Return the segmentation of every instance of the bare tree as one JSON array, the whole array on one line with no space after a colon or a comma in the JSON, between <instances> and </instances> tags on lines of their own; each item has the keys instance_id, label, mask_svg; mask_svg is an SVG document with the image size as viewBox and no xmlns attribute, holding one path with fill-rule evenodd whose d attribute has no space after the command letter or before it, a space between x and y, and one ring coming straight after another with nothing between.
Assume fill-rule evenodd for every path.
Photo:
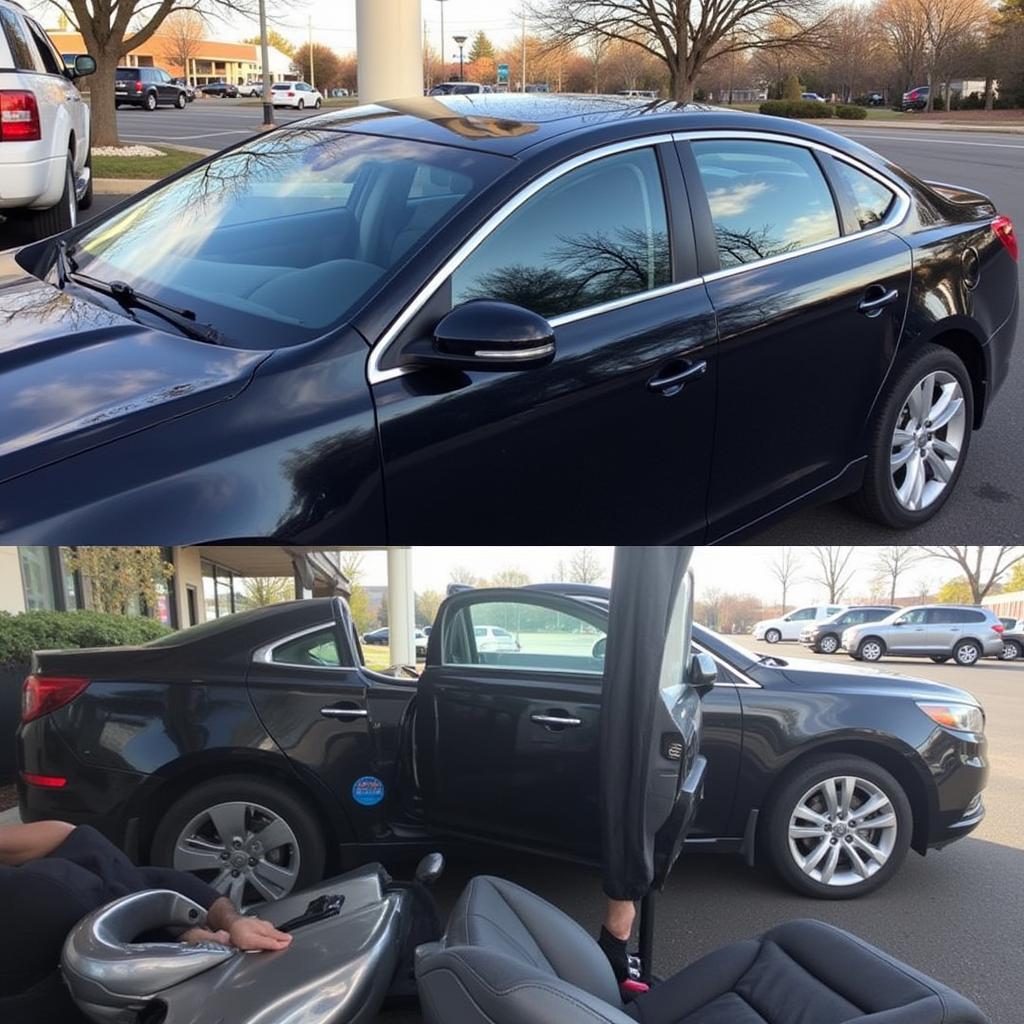
<instances>
[{"instance_id":1,"label":"bare tree","mask_svg":"<svg viewBox=\"0 0 1024 1024\"><path fill-rule=\"evenodd\" d=\"M82 35L87 51L96 61L96 71L90 80L91 143L96 146L115 146L119 142L114 102L116 69L123 55L145 44L160 28L170 14L178 10L203 11L216 14L235 14L255 18L255 0L47 0L75 26Z\"/></svg>"},{"instance_id":2,"label":"bare tree","mask_svg":"<svg viewBox=\"0 0 1024 1024\"><path fill-rule=\"evenodd\" d=\"M809 577L812 581L821 585L827 590L829 603L834 604L840 601L852 581L854 570L850 564L855 551L854 547L838 546L814 546L811 550L817 566L816 574Z\"/></svg>"},{"instance_id":3,"label":"bare tree","mask_svg":"<svg viewBox=\"0 0 1024 1024\"><path fill-rule=\"evenodd\" d=\"M787 609L787 598L790 585L797 579L796 575L800 568L800 561L798 553L791 547L785 546L780 548L777 555L770 564L769 568L771 573L781 586L782 611L783 615Z\"/></svg>"},{"instance_id":4,"label":"bare tree","mask_svg":"<svg viewBox=\"0 0 1024 1024\"><path fill-rule=\"evenodd\" d=\"M883 585L888 590L890 604L894 604L900 579L911 566L920 559L921 554L912 547L895 545L880 548L874 564L875 578L879 582L880 590Z\"/></svg>"},{"instance_id":5,"label":"bare tree","mask_svg":"<svg viewBox=\"0 0 1024 1024\"><path fill-rule=\"evenodd\" d=\"M807 36L814 34L824 20L822 0L705 0L699 4L686 0L536 0L528 6L532 17L551 42L581 41L598 37L628 42L660 59L668 69L671 98L683 103L693 100L695 80L708 60L734 52L742 52L778 45L776 36L767 29L772 17L788 20L794 27L794 35Z\"/></svg>"},{"instance_id":6,"label":"bare tree","mask_svg":"<svg viewBox=\"0 0 1024 1024\"><path fill-rule=\"evenodd\" d=\"M938 86L937 78L950 53L967 38L979 34L989 22L992 12L986 0L944 0L937 4L927 0L913 0L920 12L924 27L926 69L929 92L926 110L932 111Z\"/></svg>"},{"instance_id":7,"label":"bare tree","mask_svg":"<svg viewBox=\"0 0 1024 1024\"><path fill-rule=\"evenodd\" d=\"M472 586L476 586L480 583L476 574L469 567L461 565L456 565L451 568L449 575L449 582L455 584L464 584Z\"/></svg>"},{"instance_id":8,"label":"bare tree","mask_svg":"<svg viewBox=\"0 0 1024 1024\"><path fill-rule=\"evenodd\" d=\"M705 590L695 604L695 616L700 623L715 631L721 631L721 610L723 601L727 596L720 588L713 586Z\"/></svg>"},{"instance_id":9,"label":"bare tree","mask_svg":"<svg viewBox=\"0 0 1024 1024\"><path fill-rule=\"evenodd\" d=\"M603 576L603 569L596 553L592 547L581 547L574 551L569 560L569 582L588 584L596 583Z\"/></svg>"},{"instance_id":10,"label":"bare tree","mask_svg":"<svg viewBox=\"0 0 1024 1024\"><path fill-rule=\"evenodd\" d=\"M163 44L163 59L173 67L181 68L185 81L191 82L191 63L200 52L206 28L205 20L199 12L191 9L184 9L173 12L165 21L161 33Z\"/></svg>"},{"instance_id":11,"label":"bare tree","mask_svg":"<svg viewBox=\"0 0 1024 1024\"><path fill-rule=\"evenodd\" d=\"M899 87L901 92L919 83L926 63L926 31L923 13L915 0L879 0L872 12L872 16L893 57L899 77Z\"/></svg>"},{"instance_id":12,"label":"bare tree","mask_svg":"<svg viewBox=\"0 0 1024 1024\"><path fill-rule=\"evenodd\" d=\"M507 566L494 574L490 581L490 586L499 587L520 587L529 585L532 581L529 574L516 566Z\"/></svg>"},{"instance_id":13,"label":"bare tree","mask_svg":"<svg viewBox=\"0 0 1024 1024\"><path fill-rule=\"evenodd\" d=\"M972 603L979 604L1009 569L1024 559L1024 548L1009 545L999 546L962 546L951 545L947 546L922 547L921 551L932 557L950 561L957 565L963 573L970 588Z\"/></svg>"}]
</instances>

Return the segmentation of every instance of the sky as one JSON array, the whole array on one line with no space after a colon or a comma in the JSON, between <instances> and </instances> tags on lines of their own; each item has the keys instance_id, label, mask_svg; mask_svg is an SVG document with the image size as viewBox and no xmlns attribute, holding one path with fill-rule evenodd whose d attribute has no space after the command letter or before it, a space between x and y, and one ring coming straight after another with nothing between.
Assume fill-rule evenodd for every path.
<instances>
[{"instance_id":1,"label":"sky","mask_svg":"<svg viewBox=\"0 0 1024 1024\"><path fill-rule=\"evenodd\" d=\"M413 548L413 579L417 591L430 589L445 592L453 566L467 566L480 577L486 578L503 569L516 568L528 573L534 583L552 580L555 565L561 560L567 564L576 548L570 547L417 547ZM779 548L762 546L736 547L698 547L693 562L698 596L712 587L736 593L752 593L766 604L779 603L779 585L770 572L771 563L778 556ZM950 562L928 558L912 566L900 584L900 593L915 596L923 583L929 591L958 574L957 568ZM826 599L822 586L806 580L814 568L811 548L797 548L802 566L801 579L791 586L787 604L803 604ZM878 548L860 547L855 550L852 563L857 567L850 597L864 597L868 595ZM371 551L364 554L362 584L367 585L385 585L387 581L386 556L383 551ZM610 580L613 552L611 547L592 548L605 571L605 576L600 582L607 585Z\"/></svg>"}]
</instances>

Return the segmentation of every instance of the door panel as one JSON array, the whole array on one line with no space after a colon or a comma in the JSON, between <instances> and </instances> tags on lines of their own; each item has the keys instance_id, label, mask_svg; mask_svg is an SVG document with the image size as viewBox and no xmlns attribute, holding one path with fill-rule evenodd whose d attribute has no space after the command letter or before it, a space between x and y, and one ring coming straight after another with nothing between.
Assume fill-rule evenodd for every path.
<instances>
[{"instance_id":1,"label":"door panel","mask_svg":"<svg viewBox=\"0 0 1024 1024\"><path fill-rule=\"evenodd\" d=\"M728 836L736 793L736 784L742 750L742 711L737 687L723 684L728 677L728 669L718 663L719 681L702 699L703 723L701 750L708 762L705 778L704 793L693 829L690 834L692 839Z\"/></svg>"},{"instance_id":2,"label":"door panel","mask_svg":"<svg viewBox=\"0 0 1024 1024\"><path fill-rule=\"evenodd\" d=\"M428 666L420 678L417 700L417 749L421 754L419 776L429 820L434 828L529 845L592 858L599 849L598 776L598 724L600 708L600 679L497 669ZM580 724L562 725L552 719L563 719Z\"/></svg>"}]
</instances>

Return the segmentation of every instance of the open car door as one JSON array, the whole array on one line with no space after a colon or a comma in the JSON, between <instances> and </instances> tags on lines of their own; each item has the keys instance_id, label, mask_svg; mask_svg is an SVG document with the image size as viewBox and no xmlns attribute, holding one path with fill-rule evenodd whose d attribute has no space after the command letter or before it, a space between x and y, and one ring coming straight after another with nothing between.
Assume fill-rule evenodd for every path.
<instances>
[{"instance_id":1,"label":"open car door","mask_svg":"<svg viewBox=\"0 0 1024 1024\"><path fill-rule=\"evenodd\" d=\"M690 655L693 591L692 575L688 571L692 547L621 547L616 549L604 674L600 737L600 794L604 887L610 899L644 901L653 888L662 887L696 815L707 762L701 753L701 696L714 682L714 667L701 655Z\"/></svg>"}]
</instances>

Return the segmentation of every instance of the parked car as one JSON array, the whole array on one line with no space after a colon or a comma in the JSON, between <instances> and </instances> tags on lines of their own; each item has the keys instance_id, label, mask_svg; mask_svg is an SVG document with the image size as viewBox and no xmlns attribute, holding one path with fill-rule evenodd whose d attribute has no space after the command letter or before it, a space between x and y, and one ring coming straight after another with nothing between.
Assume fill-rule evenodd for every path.
<instances>
[{"instance_id":1,"label":"parked car","mask_svg":"<svg viewBox=\"0 0 1024 1024\"><path fill-rule=\"evenodd\" d=\"M369 645L381 645L386 646L389 642L389 638L390 632L388 627L382 627L377 629L367 632L362 635L362 642Z\"/></svg>"},{"instance_id":2,"label":"parked car","mask_svg":"<svg viewBox=\"0 0 1024 1024\"><path fill-rule=\"evenodd\" d=\"M428 95L433 96L462 95L473 95L493 92L493 87L475 82L452 81L437 84L428 90Z\"/></svg>"},{"instance_id":3,"label":"parked car","mask_svg":"<svg viewBox=\"0 0 1024 1024\"><path fill-rule=\"evenodd\" d=\"M186 88L174 80L165 70L154 67L118 67L116 71L115 84L115 107L128 106L136 106L152 112L162 105L184 109L189 101Z\"/></svg>"},{"instance_id":4,"label":"parked car","mask_svg":"<svg viewBox=\"0 0 1024 1024\"><path fill-rule=\"evenodd\" d=\"M187 102L193 102L196 95L196 89L186 78L180 77L172 78L173 83L184 88Z\"/></svg>"},{"instance_id":5,"label":"parked car","mask_svg":"<svg viewBox=\"0 0 1024 1024\"><path fill-rule=\"evenodd\" d=\"M211 96L221 98L237 98L239 95L239 88L235 84L223 81L215 81L206 83L200 87L200 92L205 96Z\"/></svg>"},{"instance_id":6,"label":"parked car","mask_svg":"<svg viewBox=\"0 0 1024 1024\"><path fill-rule=\"evenodd\" d=\"M321 93L306 82L298 81L294 82L282 82L274 83L272 87L272 99L274 107L291 107L301 110L308 107L317 109L321 107L323 99Z\"/></svg>"},{"instance_id":7,"label":"parked car","mask_svg":"<svg viewBox=\"0 0 1024 1024\"><path fill-rule=\"evenodd\" d=\"M237 92L240 97L262 97L263 93L263 86L262 79L256 78L249 78L243 83L237 86Z\"/></svg>"},{"instance_id":8,"label":"parked car","mask_svg":"<svg viewBox=\"0 0 1024 1024\"><path fill-rule=\"evenodd\" d=\"M177 544L217 537L329 540L338 536L533 543L566 534L585 518L588 538L615 538L627 520L635 542L733 539L799 506L856 492L867 515L891 527L917 526L940 509L956 485L971 442L1007 375L1016 330L1018 275L1013 224L977 192L921 182L849 140L809 124L744 112L666 108L613 97L441 97L396 116L376 106L346 109L278 128L184 170L54 242L0 255L0 310L7 342L21 353L0 372L0 538L102 544L133 538ZM637 261L587 256L596 233L642 249ZM14 403L60 377L62 402ZM689 441L666 473L667 445L683 436ZM658 480L641 501L624 480ZM743 209L723 200L743 185ZM761 441L752 458L750 423Z\"/></svg>"},{"instance_id":9,"label":"parked car","mask_svg":"<svg viewBox=\"0 0 1024 1024\"><path fill-rule=\"evenodd\" d=\"M845 606L837 605L816 605L802 607L776 618L756 622L751 630L751 635L772 645L781 641L800 641L803 629L809 624L831 618L844 610Z\"/></svg>"},{"instance_id":10,"label":"parked car","mask_svg":"<svg viewBox=\"0 0 1024 1024\"><path fill-rule=\"evenodd\" d=\"M89 55L79 55L67 66L41 26L19 3L0 0L0 224L8 220L16 235L0 247L45 237L75 226L79 209L87 209L92 201L90 110L78 91L76 81L95 72L95 61Z\"/></svg>"},{"instance_id":11,"label":"parked car","mask_svg":"<svg viewBox=\"0 0 1024 1024\"><path fill-rule=\"evenodd\" d=\"M800 94L802 100L809 101L825 103L828 102L824 97L814 92L804 92Z\"/></svg>"},{"instance_id":12,"label":"parked car","mask_svg":"<svg viewBox=\"0 0 1024 1024\"><path fill-rule=\"evenodd\" d=\"M915 87L902 94L901 107L904 111L912 110L923 110L927 105L930 89L926 84L925 86Z\"/></svg>"},{"instance_id":13,"label":"parked car","mask_svg":"<svg viewBox=\"0 0 1024 1024\"><path fill-rule=\"evenodd\" d=\"M240 869L254 892L280 896L319 877L327 858L414 853L455 834L593 861L599 858L597 737L609 595L600 588L553 583L540 587L460 590L442 602L430 637L425 668L417 680L381 675L364 667L345 608L327 598L295 602L224 617L138 648L37 653L26 687L19 741L21 811L26 820L57 818L94 824L139 859L198 871L222 888L232 883L219 858L233 838L270 826L275 840ZM762 656L695 625L694 642L717 662L718 682L703 701L707 788L693 836L694 848L769 855L782 876L802 893L827 897L851 897L876 888L893 875L910 846L921 854L969 833L985 814L980 796L987 774L983 711L971 695L952 687L845 665ZM482 650L474 631L483 624L513 631L519 647ZM855 837L830 857L825 827L840 809Z\"/></svg>"},{"instance_id":14,"label":"parked car","mask_svg":"<svg viewBox=\"0 0 1024 1024\"><path fill-rule=\"evenodd\" d=\"M1021 659L1024 655L1024 619L1001 617L1000 620L1004 627L1002 636L1003 648L999 655L1000 659L1009 661Z\"/></svg>"},{"instance_id":15,"label":"parked car","mask_svg":"<svg viewBox=\"0 0 1024 1024\"><path fill-rule=\"evenodd\" d=\"M856 625L879 621L899 610L897 606L854 606L821 621L812 622L803 628L799 636L800 642L816 653L827 654L834 654L840 649L842 634L845 628Z\"/></svg>"},{"instance_id":16,"label":"parked car","mask_svg":"<svg viewBox=\"0 0 1024 1024\"><path fill-rule=\"evenodd\" d=\"M1001 656L1003 649L1003 624L990 610L973 606L938 604L904 608L879 621L849 627L842 633L842 647L854 659L874 662L886 656L906 656L928 657L937 664L953 659L963 667L973 666L983 657Z\"/></svg>"},{"instance_id":17,"label":"parked car","mask_svg":"<svg viewBox=\"0 0 1024 1024\"><path fill-rule=\"evenodd\" d=\"M883 93L878 91L874 91L867 94L866 99L866 105L872 107L881 107L885 105L885 98Z\"/></svg>"}]
</instances>

